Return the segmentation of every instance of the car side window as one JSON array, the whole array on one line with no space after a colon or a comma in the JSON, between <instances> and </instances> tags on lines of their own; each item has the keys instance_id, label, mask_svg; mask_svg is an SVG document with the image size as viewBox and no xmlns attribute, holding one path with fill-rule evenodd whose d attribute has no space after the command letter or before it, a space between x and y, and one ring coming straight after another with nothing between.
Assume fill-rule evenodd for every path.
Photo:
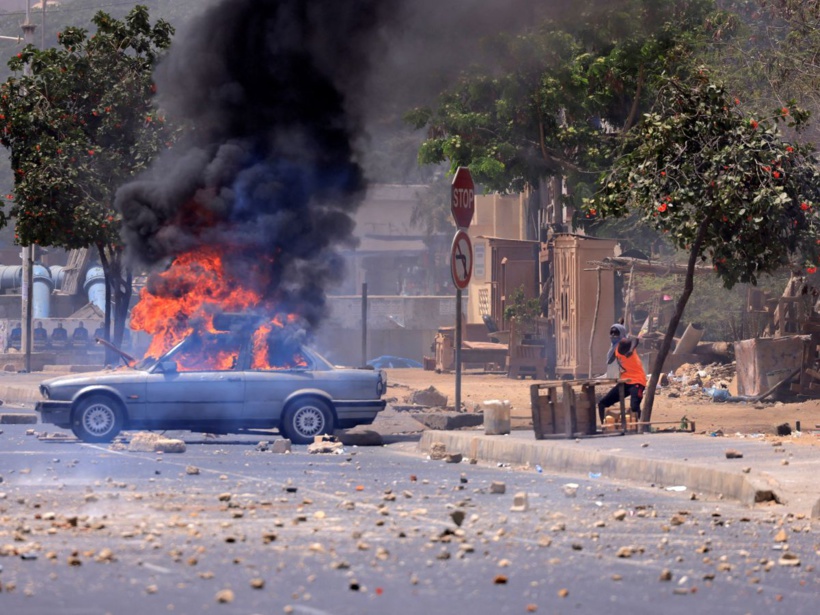
<instances>
[{"instance_id":1,"label":"car side window","mask_svg":"<svg viewBox=\"0 0 820 615\"><path fill-rule=\"evenodd\" d=\"M255 338L252 349L251 369L263 371L304 370L311 369L311 364L305 355L301 351L301 346L297 344L288 344L271 338Z\"/></svg>"},{"instance_id":2,"label":"car side window","mask_svg":"<svg viewBox=\"0 0 820 615\"><path fill-rule=\"evenodd\" d=\"M193 335L178 350L167 358L176 361L178 371L231 371L237 368L241 347L239 337L226 333L218 333L214 334Z\"/></svg>"}]
</instances>

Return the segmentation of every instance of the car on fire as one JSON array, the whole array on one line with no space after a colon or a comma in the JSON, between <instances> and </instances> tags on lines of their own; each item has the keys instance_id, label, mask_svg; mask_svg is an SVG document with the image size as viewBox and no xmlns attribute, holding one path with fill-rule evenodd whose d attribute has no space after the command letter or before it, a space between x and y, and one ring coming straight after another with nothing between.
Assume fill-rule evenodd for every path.
<instances>
[{"instance_id":1,"label":"car on fire","mask_svg":"<svg viewBox=\"0 0 820 615\"><path fill-rule=\"evenodd\" d=\"M218 331L192 334L157 359L149 358L115 370L58 377L44 381L39 388L43 399L35 405L42 422L71 430L80 439L87 442L109 442L124 429L184 430L208 433L239 433L251 429L277 429L295 444L311 443L315 436L372 422L385 407L386 375L382 370L367 368L341 368L333 365L312 349L300 344L286 345L285 358L273 356L272 366L253 352L258 337L248 333Z\"/></svg>"}]
</instances>

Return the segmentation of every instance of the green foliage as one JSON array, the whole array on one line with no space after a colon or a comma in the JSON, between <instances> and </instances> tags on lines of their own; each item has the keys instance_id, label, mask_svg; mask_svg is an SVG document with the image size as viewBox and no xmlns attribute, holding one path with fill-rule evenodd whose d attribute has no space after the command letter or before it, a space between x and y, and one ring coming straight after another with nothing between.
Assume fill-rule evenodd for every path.
<instances>
[{"instance_id":1,"label":"green foliage","mask_svg":"<svg viewBox=\"0 0 820 615\"><path fill-rule=\"evenodd\" d=\"M787 264L797 254L802 265L812 269L817 265L818 220L815 207L820 201L820 185L812 147L782 140L779 124L797 131L809 117L795 105L777 108L770 118L744 116L738 108L740 102L710 80L705 71L690 82L670 78L662 89L655 109L646 116L625 143L625 154L619 158L612 172L602 180L602 191L586 204L589 215L618 218L637 211L642 220L668 236L673 245L711 263L724 284L730 288L738 282L755 283L762 273L771 272Z\"/></svg>"},{"instance_id":2,"label":"green foliage","mask_svg":"<svg viewBox=\"0 0 820 615\"><path fill-rule=\"evenodd\" d=\"M524 289L523 285L511 293L507 299L504 311L504 317L506 321L515 320L522 325L523 331L529 331L533 329L536 320L541 314L539 297L527 298Z\"/></svg>"},{"instance_id":3,"label":"green foliage","mask_svg":"<svg viewBox=\"0 0 820 615\"><path fill-rule=\"evenodd\" d=\"M519 35L502 35L491 43L498 66L472 67L452 89L442 94L435 108L418 108L406 116L416 128L427 127L428 135L419 152L419 161L427 165L448 161L453 172L459 166L469 166L477 183L489 190L503 192L520 190L527 185L537 185L539 179L555 175L568 176L575 184L594 181L591 172L607 162L620 133L630 128L652 96L654 80L663 72L685 68L686 60L700 35L700 25L713 3L703 0L683 3L672 0L621 0L604 4L580 0L570 19L535 24L531 30Z\"/></svg>"},{"instance_id":4,"label":"green foliage","mask_svg":"<svg viewBox=\"0 0 820 615\"><path fill-rule=\"evenodd\" d=\"M774 106L781 106L793 98L800 105L816 112L820 106L820 67L816 60L816 51L820 45L820 4L815 0L720 0L725 11L715 16L710 29L716 34L713 45L706 56L706 61L720 69L727 85L732 91L744 92L744 104L759 111ZM728 28L738 34L728 39L719 35Z\"/></svg>"},{"instance_id":5,"label":"green foliage","mask_svg":"<svg viewBox=\"0 0 820 615\"><path fill-rule=\"evenodd\" d=\"M91 245L116 246L119 242L118 214L112 207L114 193L120 185L147 167L148 163L173 140L174 132L153 104L152 70L163 50L168 49L174 29L162 20L151 26L146 7L136 6L121 22L100 11L92 19L97 31L91 35L83 28L69 27L58 35L59 48L40 50L30 44L8 63L13 71L24 75L10 77L0 88L0 143L10 150L14 181L14 199L9 211L0 210L0 225L6 225L10 216L17 219L16 241L24 245L35 243L72 249Z\"/></svg>"}]
</instances>

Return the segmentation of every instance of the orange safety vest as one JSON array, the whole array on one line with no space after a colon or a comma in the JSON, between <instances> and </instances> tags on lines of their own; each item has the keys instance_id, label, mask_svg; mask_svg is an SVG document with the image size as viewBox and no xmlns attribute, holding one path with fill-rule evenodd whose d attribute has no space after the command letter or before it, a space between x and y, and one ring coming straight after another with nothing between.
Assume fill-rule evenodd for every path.
<instances>
[{"instance_id":1,"label":"orange safety vest","mask_svg":"<svg viewBox=\"0 0 820 615\"><path fill-rule=\"evenodd\" d=\"M639 357L637 351L633 350L632 354L628 357L620 353L616 346L615 355L618 361L620 370L620 378L629 384L638 384L645 387L647 383L646 375Z\"/></svg>"}]
</instances>

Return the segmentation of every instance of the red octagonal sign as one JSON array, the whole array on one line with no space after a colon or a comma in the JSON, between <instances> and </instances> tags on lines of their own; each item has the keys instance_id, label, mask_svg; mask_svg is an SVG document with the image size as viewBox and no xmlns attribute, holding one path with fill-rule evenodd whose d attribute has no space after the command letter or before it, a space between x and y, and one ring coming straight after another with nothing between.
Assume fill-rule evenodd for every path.
<instances>
[{"instance_id":1,"label":"red octagonal sign","mask_svg":"<svg viewBox=\"0 0 820 615\"><path fill-rule=\"evenodd\" d=\"M462 229L466 229L470 226L475 210L474 183L469 170L467 167L459 167L453 179L451 189L451 211L457 226Z\"/></svg>"}]
</instances>

